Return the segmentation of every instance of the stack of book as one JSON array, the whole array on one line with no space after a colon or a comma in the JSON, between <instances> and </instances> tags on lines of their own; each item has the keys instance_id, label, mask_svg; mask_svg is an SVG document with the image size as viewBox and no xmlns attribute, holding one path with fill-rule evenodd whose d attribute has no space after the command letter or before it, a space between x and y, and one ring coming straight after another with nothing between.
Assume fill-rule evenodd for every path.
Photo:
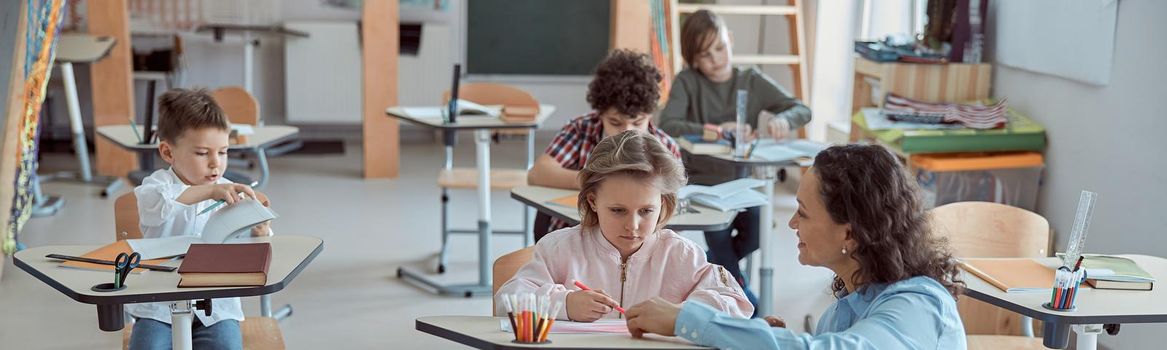
<instances>
[{"instance_id":1,"label":"stack of book","mask_svg":"<svg viewBox=\"0 0 1167 350\"><path fill-rule=\"evenodd\" d=\"M1087 283L1098 289L1147 290L1152 290L1155 280L1151 275L1136 264L1133 260L1117 256L1097 255L1084 255L1083 266L1086 270Z\"/></svg>"}]
</instances>

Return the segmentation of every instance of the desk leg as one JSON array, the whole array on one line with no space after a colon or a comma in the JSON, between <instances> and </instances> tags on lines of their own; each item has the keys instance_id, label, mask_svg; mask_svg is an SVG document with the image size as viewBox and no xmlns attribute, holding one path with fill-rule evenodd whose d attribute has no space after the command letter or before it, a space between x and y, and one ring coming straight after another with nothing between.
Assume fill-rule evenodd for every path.
<instances>
[{"instance_id":1,"label":"desk leg","mask_svg":"<svg viewBox=\"0 0 1167 350\"><path fill-rule=\"evenodd\" d=\"M1098 336L1103 330L1103 325L1099 324L1082 324L1070 326L1077 337L1076 342L1076 350L1096 350L1098 346Z\"/></svg>"},{"instance_id":2,"label":"desk leg","mask_svg":"<svg viewBox=\"0 0 1167 350\"><path fill-rule=\"evenodd\" d=\"M258 148L255 152L260 172L259 178L255 187L255 189L263 189L268 181L270 173L269 165L266 156L266 150L262 148Z\"/></svg>"},{"instance_id":3,"label":"desk leg","mask_svg":"<svg viewBox=\"0 0 1167 350\"><path fill-rule=\"evenodd\" d=\"M83 127L79 105L75 78L72 63L65 62L60 64L64 85L70 123L73 139L75 151L78 159L82 181L88 182L92 181L92 174L90 166L87 145Z\"/></svg>"},{"instance_id":4,"label":"desk leg","mask_svg":"<svg viewBox=\"0 0 1167 350\"><path fill-rule=\"evenodd\" d=\"M193 312L190 300L172 302L170 306L171 313L172 345L172 349L177 350L189 350L193 348L191 329L193 322Z\"/></svg>"},{"instance_id":5,"label":"desk leg","mask_svg":"<svg viewBox=\"0 0 1167 350\"><path fill-rule=\"evenodd\" d=\"M424 273L413 267L399 267L397 271L397 277L418 283L435 290L438 294L449 295L461 295L467 297L478 295L491 295L492 288L491 267L492 258L491 251L491 239L492 231L490 221L491 217L490 202L490 164L489 149L491 138L490 129L475 130L476 158L478 173L478 185L477 189L479 214L478 228L479 238L479 259L478 264L479 272L478 281L472 284L444 285L435 281ZM449 147L447 148L447 167L450 163Z\"/></svg>"},{"instance_id":6,"label":"desk leg","mask_svg":"<svg viewBox=\"0 0 1167 350\"><path fill-rule=\"evenodd\" d=\"M490 156L489 151L492 132L488 129L475 130L476 154L476 161L478 169L478 184L477 189L478 195L479 219L478 224L479 236L479 285L491 286L493 282L491 278L491 227L490 188Z\"/></svg>"},{"instance_id":7,"label":"desk leg","mask_svg":"<svg viewBox=\"0 0 1167 350\"><path fill-rule=\"evenodd\" d=\"M760 168L765 185L764 192L766 204L761 207L760 224L760 257L761 263L760 268L758 310L758 315L773 315L772 305L773 299L772 294L774 257L772 253L773 236L773 207L774 185L779 167L765 166Z\"/></svg>"}]
</instances>

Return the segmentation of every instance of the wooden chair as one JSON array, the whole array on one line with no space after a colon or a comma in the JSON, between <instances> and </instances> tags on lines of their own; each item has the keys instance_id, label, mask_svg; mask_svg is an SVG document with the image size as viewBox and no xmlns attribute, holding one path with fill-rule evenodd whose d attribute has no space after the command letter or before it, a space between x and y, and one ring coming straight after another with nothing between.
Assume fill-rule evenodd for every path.
<instances>
[{"instance_id":1,"label":"wooden chair","mask_svg":"<svg viewBox=\"0 0 1167 350\"><path fill-rule=\"evenodd\" d=\"M520 268L532 259L534 248L533 246L529 246L504 255L495 260L492 271L493 280L492 285L492 296L496 294L501 285L511 279ZM492 310L494 310L493 299L492 297ZM504 315L494 315L498 317Z\"/></svg>"},{"instance_id":2,"label":"wooden chair","mask_svg":"<svg viewBox=\"0 0 1167 350\"><path fill-rule=\"evenodd\" d=\"M451 229L448 225L448 190L453 189L477 189L478 169L453 167L453 140L445 140L445 165L438 175L437 182L441 190L441 222L442 246L439 256L437 273L444 273L448 260L449 234L478 234L477 229ZM459 99L465 100L484 105L504 105L504 114L509 110L520 110L526 113L538 113L539 104L533 96L524 90L509 85L489 83L466 83L459 87ZM527 145L527 160L525 169L491 169L490 184L491 190L508 191L515 187L527 185L527 173L534 163L534 129L516 131L526 135ZM530 209L526 207L523 211L522 230L494 230L493 233L504 234L518 234L524 236L524 246L532 245L533 241L530 231ZM449 101L450 91L445 91L442 98L443 104ZM501 132L508 133L517 130L495 130L496 134ZM453 133L448 133L443 137L453 137Z\"/></svg>"},{"instance_id":3,"label":"wooden chair","mask_svg":"<svg viewBox=\"0 0 1167 350\"><path fill-rule=\"evenodd\" d=\"M955 202L932 209L931 215L934 234L948 238L955 257L1000 258L1014 258L1025 257L1036 258L1048 256L1051 242L1050 226L1045 218L1027 210L1002 204L987 202ZM958 306L968 339L969 349L1045 349L1040 338L1032 337L1032 320L1012 312L966 296L958 299Z\"/></svg>"},{"instance_id":4,"label":"wooden chair","mask_svg":"<svg viewBox=\"0 0 1167 350\"><path fill-rule=\"evenodd\" d=\"M227 116L230 123L235 124L242 124L255 126L259 124L259 105L256 99L242 87L236 86L228 86L216 89L211 92L212 97ZM254 187L259 184L247 175L230 169L224 176L235 182L248 184ZM229 160L231 166L253 168L252 160L245 158L247 154L234 154Z\"/></svg>"},{"instance_id":5,"label":"wooden chair","mask_svg":"<svg viewBox=\"0 0 1167 350\"><path fill-rule=\"evenodd\" d=\"M274 349L286 349L278 322L275 318L259 316L247 316L244 321L240 323L240 327L243 339L243 348L247 350ZM139 224L138 207L135 193L131 191L115 199L114 213L115 217L116 240L133 239L143 238ZM133 326L128 326L123 329L123 349L128 349L129 342ZM269 204L268 198L264 194L256 192L257 199L265 205ZM260 298L266 298L269 296L265 295Z\"/></svg>"},{"instance_id":6,"label":"wooden chair","mask_svg":"<svg viewBox=\"0 0 1167 350\"><path fill-rule=\"evenodd\" d=\"M215 90L211 92L212 97L228 117L229 121L234 124L238 124L259 125L260 121L259 105L256 99L242 87L236 86L227 86Z\"/></svg>"}]
</instances>

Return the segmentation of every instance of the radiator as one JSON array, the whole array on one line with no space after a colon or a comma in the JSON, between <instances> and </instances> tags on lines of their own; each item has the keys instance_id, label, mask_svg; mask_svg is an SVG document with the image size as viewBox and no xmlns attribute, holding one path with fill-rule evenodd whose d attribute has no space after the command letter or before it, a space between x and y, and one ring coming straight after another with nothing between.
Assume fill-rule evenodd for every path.
<instances>
[{"instance_id":1,"label":"radiator","mask_svg":"<svg viewBox=\"0 0 1167 350\"><path fill-rule=\"evenodd\" d=\"M287 124L360 124L362 119L361 108L361 62L356 22L299 21L284 23L286 28L309 33L309 38L289 37L285 39L285 97Z\"/></svg>"}]
</instances>

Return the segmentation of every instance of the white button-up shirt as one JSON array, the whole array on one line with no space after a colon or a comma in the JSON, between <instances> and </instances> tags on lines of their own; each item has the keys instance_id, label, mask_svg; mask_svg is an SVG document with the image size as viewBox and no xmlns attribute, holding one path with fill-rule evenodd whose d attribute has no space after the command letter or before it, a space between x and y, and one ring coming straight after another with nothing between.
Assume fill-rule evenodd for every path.
<instances>
[{"instance_id":1,"label":"white button-up shirt","mask_svg":"<svg viewBox=\"0 0 1167 350\"><path fill-rule=\"evenodd\" d=\"M170 168L156 171L144 180L142 184L134 189L138 203L139 223L144 238L155 238L185 235L200 236L210 214L198 215L199 212L214 204L214 200L206 200L189 206L176 200L189 187ZM213 299L212 312L208 317L201 309L193 312L203 325L210 326L222 320L232 320L243 321L244 317L239 297L233 298ZM168 302L125 304L125 310L136 318L146 318L169 324L171 323L171 314ZM216 183L221 184L232 182L220 176Z\"/></svg>"}]
</instances>

